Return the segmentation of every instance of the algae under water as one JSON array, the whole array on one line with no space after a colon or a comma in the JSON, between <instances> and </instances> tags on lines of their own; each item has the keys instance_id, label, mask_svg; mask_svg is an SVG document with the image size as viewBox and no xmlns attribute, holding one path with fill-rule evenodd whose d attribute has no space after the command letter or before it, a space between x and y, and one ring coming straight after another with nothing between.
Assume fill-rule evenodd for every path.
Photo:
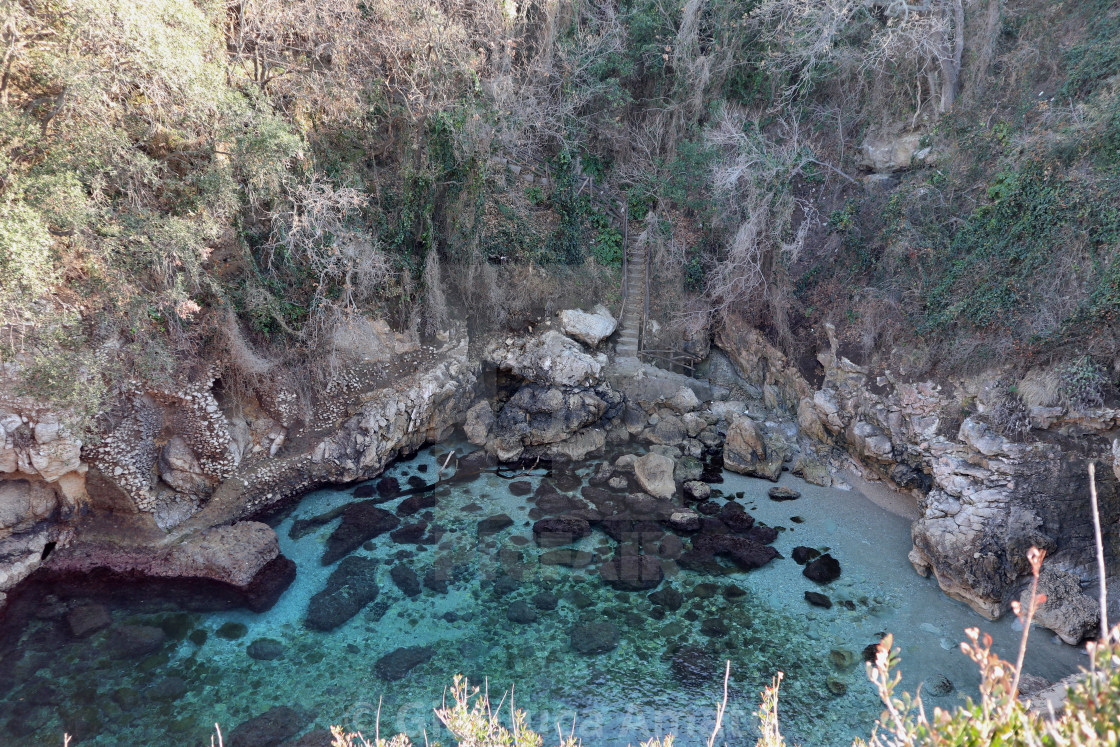
<instances>
[{"instance_id":1,"label":"algae under water","mask_svg":"<svg viewBox=\"0 0 1120 747\"><path fill-rule=\"evenodd\" d=\"M965 627L978 626L994 635L996 652L1011 659L1020 639L1014 620L985 621L911 570L909 521L880 509L857 491L817 488L784 473L780 482L803 495L780 503L766 497L772 483L725 472L716 503L735 498L758 521L779 529L774 545L782 556L751 572L700 573L663 559L666 576L655 591L620 591L601 582L596 566L615 552L616 543L598 530L574 543L582 568L543 564L531 528L542 481L575 498L598 464L586 462L562 477L537 469L514 480L487 471L474 481L438 486L401 524L427 526L379 536L351 554L376 576L377 596L350 619L327 633L306 627L309 606L344 560L323 566L325 542L340 520L330 519L303 534L291 531L294 522L324 515L355 500L355 486L313 491L276 524L282 551L298 564L296 579L272 609L259 615L242 610L199 614L144 600L110 604L108 625L81 640L73 637L64 616L79 601L44 598L33 616L4 640L0 663L0 744L56 745L68 731L82 744L208 744L216 721L224 733L277 705L292 709L270 722L275 742L334 723L372 735L379 710L381 735L404 731L423 744L423 735L448 742L432 711L456 672L497 695L514 686L513 703L529 712L530 725L547 737L574 727L585 745L616 747L672 732L681 744L705 744L721 692L723 661L731 661L731 690L721 743L754 744L759 692L777 670L785 673L779 708L787 740L809 746L849 745L854 736L866 736L881 707L863 669L863 649L889 631L902 651L903 686L913 692L922 682L927 704L946 706L976 690L976 669L957 648ZM1040 629L1032 635L1026 670L1050 680L1064 676L1083 662L1083 654ZM385 474L404 485L434 482L443 453L462 444L443 444L396 463ZM804 577L791 552L799 544L831 553L843 566L840 578L822 587ZM672 557L674 541L656 538L646 545ZM806 591L827 595L831 608L811 606ZM380 508L399 511L403 497L382 502Z\"/></svg>"}]
</instances>

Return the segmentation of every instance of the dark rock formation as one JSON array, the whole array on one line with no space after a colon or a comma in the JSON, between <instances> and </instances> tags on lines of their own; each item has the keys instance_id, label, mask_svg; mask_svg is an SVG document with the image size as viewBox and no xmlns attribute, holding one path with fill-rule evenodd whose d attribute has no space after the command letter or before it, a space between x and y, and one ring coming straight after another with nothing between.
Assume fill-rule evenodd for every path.
<instances>
[{"instance_id":1,"label":"dark rock formation","mask_svg":"<svg viewBox=\"0 0 1120 747\"><path fill-rule=\"evenodd\" d=\"M572 629L570 635L571 648L578 653L586 655L597 655L606 653L616 648L620 640L620 633L618 628L610 622L601 621L576 624Z\"/></svg>"},{"instance_id":2,"label":"dark rock formation","mask_svg":"<svg viewBox=\"0 0 1120 747\"><path fill-rule=\"evenodd\" d=\"M276 706L261 714L240 724L229 734L228 743L231 747L273 747L294 736L311 721L310 715L287 706Z\"/></svg>"},{"instance_id":3,"label":"dark rock formation","mask_svg":"<svg viewBox=\"0 0 1120 747\"><path fill-rule=\"evenodd\" d=\"M329 565L359 548L364 543L399 526L400 520L393 514L377 506L375 501L370 500L351 504L342 512L340 524L328 537L322 560L322 565Z\"/></svg>"},{"instance_id":4,"label":"dark rock formation","mask_svg":"<svg viewBox=\"0 0 1120 747\"><path fill-rule=\"evenodd\" d=\"M534 538L539 546L549 548L570 544L589 535L591 531L588 521L577 517L562 516L542 519L534 523L533 528Z\"/></svg>"},{"instance_id":5,"label":"dark rock formation","mask_svg":"<svg viewBox=\"0 0 1120 747\"><path fill-rule=\"evenodd\" d=\"M430 646L412 646L399 648L379 658L375 664L375 670L382 679L392 682L402 679L414 668L427 662L432 658L434 651Z\"/></svg>"},{"instance_id":6,"label":"dark rock formation","mask_svg":"<svg viewBox=\"0 0 1120 747\"><path fill-rule=\"evenodd\" d=\"M811 605L822 608L829 609L832 607L832 602L826 595L811 591L805 591L804 596L805 600Z\"/></svg>"},{"instance_id":7,"label":"dark rock formation","mask_svg":"<svg viewBox=\"0 0 1120 747\"><path fill-rule=\"evenodd\" d=\"M256 660L274 660L283 656L286 647L283 643L275 639L267 638L259 638L250 643L246 650L249 657Z\"/></svg>"},{"instance_id":8,"label":"dark rock formation","mask_svg":"<svg viewBox=\"0 0 1120 747\"><path fill-rule=\"evenodd\" d=\"M409 598L417 596L421 593L421 587L418 575L411 567L402 563L398 563L390 570L390 575L395 585Z\"/></svg>"},{"instance_id":9,"label":"dark rock formation","mask_svg":"<svg viewBox=\"0 0 1120 747\"><path fill-rule=\"evenodd\" d=\"M628 555L618 554L610 560L599 567L599 573L603 582L617 589L628 591L637 591L654 588L660 584L665 576L658 557L650 555Z\"/></svg>"},{"instance_id":10,"label":"dark rock formation","mask_svg":"<svg viewBox=\"0 0 1120 747\"><path fill-rule=\"evenodd\" d=\"M373 559L354 556L348 556L342 560L328 578L326 588L311 598L305 622L306 627L313 630L330 631L349 620L377 597L379 589L376 583L377 562Z\"/></svg>"},{"instance_id":11,"label":"dark rock formation","mask_svg":"<svg viewBox=\"0 0 1120 747\"><path fill-rule=\"evenodd\" d=\"M793 560L800 565L804 565L815 558L819 557L822 554L816 549L804 546L798 546L793 549L791 555Z\"/></svg>"},{"instance_id":12,"label":"dark rock formation","mask_svg":"<svg viewBox=\"0 0 1120 747\"><path fill-rule=\"evenodd\" d=\"M841 573L841 568L839 562L829 554L825 553L819 557L807 563L803 571L803 575L813 581L820 584L827 584L839 577Z\"/></svg>"}]
</instances>

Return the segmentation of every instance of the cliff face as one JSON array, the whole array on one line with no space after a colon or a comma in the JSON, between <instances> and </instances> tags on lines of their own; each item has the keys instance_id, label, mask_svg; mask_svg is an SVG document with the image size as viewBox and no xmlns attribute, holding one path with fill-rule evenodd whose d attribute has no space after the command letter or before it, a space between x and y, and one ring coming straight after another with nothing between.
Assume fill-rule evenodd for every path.
<instances>
[{"instance_id":1,"label":"cliff face","mask_svg":"<svg viewBox=\"0 0 1120 747\"><path fill-rule=\"evenodd\" d=\"M920 574L933 574L944 591L991 619L1001 616L1017 596L1029 571L1025 554L1032 545L1048 551L1047 567L1085 583L1096 576L1087 466L1096 461L1108 566L1117 568L1120 510L1114 462L1120 411L1102 407L1075 412L1063 407L1034 407L1024 414L1030 425L1016 441L999 434L993 426L1000 405L992 391L1004 372L995 370L955 381L916 380L884 367L857 365L839 353L836 341L818 354L817 385L812 384L780 353L753 331L730 326L716 338L758 394L796 414L799 431L838 466L854 466L867 476L916 495L921 513L912 530L914 546L909 558ZM1092 615L1082 616L1085 624L1092 625Z\"/></svg>"},{"instance_id":2,"label":"cliff face","mask_svg":"<svg viewBox=\"0 0 1120 747\"><path fill-rule=\"evenodd\" d=\"M1095 600L1079 590L1095 573L1087 475L1089 461L1113 465L1120 411L1101 407L1077 412L1060 407L1032 408L1024 435L1013 440L996 431L999 403L991 392L999 371L954 381L915 380L890 369L853 363L832 343L818 353L812 380L752 328L727 325L716 334L706 384L635 363L630 369L546 327L545 332L481 345L480 360L469 359L467 340L413 353L395 377L366 384L355 374L349 391L329 398L307 425L283 409L284 396L234 403L226 401L211 381L177 392L131 391L110 415L111 426L96 446L84 449L46 414L8 414L3 418L5 479L0 480L0 591L9 589L42 563L47 548L56 549L47 574L86 573L88 557L122 577L185 578L224 584L260 606L291 576L265 535L272 530L249 520L320 485L372 478L399 455L447 438L458 424L480 451L475 465L537 458L582 460L635 438L672 455L677 486L686 496L702 489L703 460L719 452L727 468L773 480L786 468L816 484L831 485L836 469L852 469L914 495L921 515L913 526L911 561L920 574L933 574L944 591L991 619L1002 615L1020 592L1028 571L1025 554L1032 545L1048 551L1049 584L1064 591L1040 616L1068 640L1077 641L1096 624ZM1097 475L1110 568L1116 566L1120 504L1115 473L1106 468ZM202 567L169 547L236 547L242 534L263 549L233 563Z\"/></svg>"},{"instance_id":3,"label":"cliff face","mask_svg":"<svg viewBox=\"0 0 1120 747\"><path fill-rule=\"evenodd\" d=\"M356 376L349 391L329 398L307 425L297 420L294 395L280 388L269 397L254 396L248 401L228 401L209 378L173 392L136 387L124 393L106 418L109 424L96 445L83 448L52 415L31 409L0 415L4 436L0 464L0 596L41 565L48 554L58 548L49 569L54 575L85 572L88 558L124 577L189 578L223 583L241 590L251 588L253 575L276 565L276 543L260 536L273 530L245 519L322 484L348 482L378 475L393 458L447 436L462 417L473 396L477 367L468 362L466 339L412 356L413 369L376 386L364 387ZM231 524L218 546L233 548L247 538L266 549L226 568L221 563L203 568L171 548L214 545L209 529Z\"/></svg>"}]
</instances>

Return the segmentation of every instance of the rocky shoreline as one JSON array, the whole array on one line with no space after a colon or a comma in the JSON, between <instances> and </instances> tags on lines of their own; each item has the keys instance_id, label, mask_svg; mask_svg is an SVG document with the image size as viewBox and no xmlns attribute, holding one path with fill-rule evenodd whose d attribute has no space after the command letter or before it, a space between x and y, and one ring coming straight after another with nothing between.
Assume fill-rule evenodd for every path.
<instances>
[{"instance_id":1,"label":"rocky shoreline","mask_svg":"<svg viewBox=\"0 0 1120 747\"><path fill-rule=\"evenodd\" d=\"M212 380L175 392L130 391L123 396L113 427L95 447L83 448L52 415L25 403L0 417L3 432L0 531L0 597L34 572L43 581L75 577L209 583L254 608L265 608L292 578L266 525L246 520L273 512L315 487L374 478L394 459L446 438L459 426L477 452L448 466L463 473L494 464L581 461L635 441L647 455L603 466L602 483L630 481L641 489L625 502L685 533L709 519L701 510L708 485L721 468L775 481L784 469L825 487L845 468L915 496L922 516L914 523L911 561L920 573L934 575L943 590L991 619L1003 614L1022 589L1026 549L1033 545L1049 551L1047 582L1055 591L1038 619L1072 644L1093 633L1097 601L1080 589L1093 575L1084 467L1090 459L1113 463L1112 431L1120 425L1120 410L1073 414L1052 407L1030 412L1035 440L1011 441L987 423L985 377L949 386L855 364L841 353L834 337L817 358L818 367L804 372L751 329L721 329L709 351L706 380L683 377L626 359L612 360L600 348L615 324L602 308L590 313L569 313L531 334L491 341L472 357L465 334L438 349L398 351L416 354L413 368L365 390L357 380L347 398L336 398L305 424L296 419L292 396L278 380L248 401L227 402ZM748 566L766 562L764 537L682 548L685 563L719 555ZM640 546L602 568L618 588L645 587L651 579ZM609 513L542 521L537 538L574 536ZM1111 553L1120 516L1114 474L1100 484ZM974 409L961 413L962 399Z\"/></svg>"}]
</instances>

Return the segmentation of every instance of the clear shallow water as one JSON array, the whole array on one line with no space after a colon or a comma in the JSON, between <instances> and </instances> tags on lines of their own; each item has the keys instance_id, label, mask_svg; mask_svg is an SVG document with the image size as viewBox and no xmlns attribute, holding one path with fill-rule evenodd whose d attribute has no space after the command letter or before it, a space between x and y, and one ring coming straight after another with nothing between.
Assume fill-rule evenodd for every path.
<instances>
[{"instance_id":1,"label":"clear shallow water","mask_svg":"<svg viewBox=\"0 0 1120 747\"><path fill-rule=\"evenodd\" d=\"M703 744L712 726L725 659L731 660L731 695L722 738L731 745L753 745L759 690L778 669L786 673L779 707L787 739L806 745L845 745L866 734L881 708L863 670L861 651L889 631L902 651L903 686L912 691L925 679L943 675L957 688L926 703L947 706L975 689L975 668L957 648L965 627L977 625L993 635L999 655L1012 658L1020 637L1012 620L989 623L940 593L933 581L918 577L908 563L909 525L854 491L817 488L786 474L780 482L802 492L797 501L773 502L765 495L772 483L725 473L722 494L738 499L760 522L783 528L774 544L783 557L754 572L709 576L667 565L667 584L684 593L684 606L661 616L644 592L621 592L601 584L595 570L539 565L531 531L533 496L512 496L508 480L488 473L473 482L436 488L437 506L417 515L445 532L436 544L425 546L395 544L386 533L354 554L378 559L379 596L362 612L328 634L303 627L310 597L323 589L333 568L319 563L336 519L295 541L288 536L292 523L354 501L352 488L311 492L277 527L283 552L299 565L296 580L272 610L261 615L243 611L188 615L141 602L114 606L113 622L162 626L170 636L158 652L133 661L106 657L106 630L79 642L69 637L58 605L48 601L5 654L0 685L0 745L58 744L64 730L87 735L82 744L207 744L215 721L224 732L275 705L288 705L314 715L308 728L340 724L372 734L379 706L382 733L399 731L447 739L431 713L456 672L500 694L515 684L514 701L546 737L573 723L586 744L616 747L672 732L681 744ZM1040 630L1033 635L1026 670L1053 680L1075 669L1085 656ZM844 568L840 579L822 588L805 578L789 555L797 544L828 550ZM571 650L574 625L607 620L620 630L619 646L606 654L584 656ZM448 591L406 598L390 578L390 569L401 562L421 576L436 566L448 577ZM376 661L403 646L428 646L432 656L396 682L378 676ZM433 480L446 444L391 467L386 476ZM555 609L536 609L536 622L511 623L506 610L545 591L560 598ZM247 646L261 637L282 642L283 656L266 662L248 657ZM491 536L478 537L477 521L500 512L512 517L513 525ZM603 555L613 550L614 542L597 530L575 547ZM828 611L807 605L804 591L825 592L835 604ZM714 618L725 622L726 634L708 635L701 628ZM230 641L218 632L237 633L239 623L246 633ZM731 599L724 593L731 584L745 593ZM538 487L542 469L525 478Z\"/></svg>"}]
</instances>

